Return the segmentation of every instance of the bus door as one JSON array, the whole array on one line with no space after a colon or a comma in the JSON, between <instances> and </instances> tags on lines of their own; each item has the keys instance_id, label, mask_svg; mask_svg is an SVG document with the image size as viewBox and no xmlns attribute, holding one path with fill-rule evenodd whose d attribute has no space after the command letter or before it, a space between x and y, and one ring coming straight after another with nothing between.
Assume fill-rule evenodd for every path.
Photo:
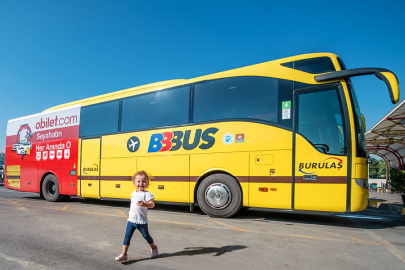
<instances>
[{"instance_id":1,"label":"bus door","mask_svg":"<svg viewBox=\"0 0 405 270\"><path fill-rule=\"evenodd\" d=\"M349 122L345 117L346 105L342 88L337 84L315 88L296 90L294 96L295 111L294 116L294 143L293 156L294 162L293 209L300 210L329 211L342 212L346 211L348 193L350 189L348 185L348 164L347 145L350 133L346 133L345 122Z\"/></svg>"},{"instance_id":2,"label":"bus door","mask_svg":"<svg viewBox=\"0 0 405 270\"><path fill-rule=\"evenodd\" d=\"M81 173L80 178L80 192L82 197L99 198L100 196L100 138L96 138L92 139L86 139L81 141L81 163L80 169Z\"/></svg>"}]
</instances>

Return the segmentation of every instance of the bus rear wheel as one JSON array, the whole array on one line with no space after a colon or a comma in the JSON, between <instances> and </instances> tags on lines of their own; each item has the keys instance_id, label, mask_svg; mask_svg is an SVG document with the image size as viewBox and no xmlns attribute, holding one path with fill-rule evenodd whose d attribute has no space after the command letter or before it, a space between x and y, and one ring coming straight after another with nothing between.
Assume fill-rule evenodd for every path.
<instances>
[{"instance_id":1,"label":"bus rear wheel","mask_svg":"<svg viewBox=\"0 0 405 270\"><path fill-rule=\"evenodd\" d=\"M198 204L204 213L212 217L230 217L234 215L241 209L242 205L242 192L238 184L236 179L228 175L224 174L213 174L204 179L197 191L197 198Z\"/></svg>"},{"instance_id":2,"label":"bus rear wheel","mask_svg":"<svg viewBox=\"0 0 405 270\"><path fill-rule=\"evenodd\" d=\"M59 191L59 184L56 176L52 174L48 174L45 178L42 184L42 192L43 196L47 201L52 202L57 202L62 200L66 197L65 196L60 194Z\"/></svg>"}]
</instances>

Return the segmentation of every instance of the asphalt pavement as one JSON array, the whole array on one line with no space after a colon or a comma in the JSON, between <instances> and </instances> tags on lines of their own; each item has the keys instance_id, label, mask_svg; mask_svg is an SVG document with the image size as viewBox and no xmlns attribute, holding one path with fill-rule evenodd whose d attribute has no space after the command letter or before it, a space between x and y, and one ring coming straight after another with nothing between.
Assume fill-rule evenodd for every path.
<instances>
[{"instance_id":1,"label":"asphalt pavement","mask_svg":"<svg viewBox=\"0 0 405 270\"><path fill-rule=\"evenodd\" d=\"M73 198L67 201L52 203L40 199L38 194L13 191L0 186L0 269L233 269L329 269L405 269L405 217L377 208L369 208L362 212L346 214L326 213L293 213L289 211L275 211L264 209L249 209L230 219L211 218L205 215L196 207L194 212L189 212L189 205L159 203L149 211L149 230L159 248L160 256L155 259L150 259L150 247L139 233L135 232L129 251L129 260L125 263L114 262L114 257L120 255L129 207L129 200L96 200Z\"/></svg>"}]
</instances>

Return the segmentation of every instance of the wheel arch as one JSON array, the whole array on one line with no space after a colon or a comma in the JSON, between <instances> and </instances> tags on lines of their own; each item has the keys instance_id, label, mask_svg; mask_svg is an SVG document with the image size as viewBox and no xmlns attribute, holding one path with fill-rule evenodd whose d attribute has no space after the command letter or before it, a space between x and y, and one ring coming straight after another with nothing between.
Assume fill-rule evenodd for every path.
<instances>
[{"instance_id":1,"label":"wheel arch","mask_svg":"<svg viewBox=\"0 0 405 270\"><path fill-rule=\"evenodd\" d=\"M194 203L198 202L197 197L197 192L199 187L203 181L205 179L209 176L211 175L218 174L225 174L230 176L235 179L241 191L242 197L242 203L243 201L243 190L237 177L235 176L230 172L224 169L212 169L205 172L198 177L197 182L194 188L193 197Z\"/></svg>"}]
</instances>

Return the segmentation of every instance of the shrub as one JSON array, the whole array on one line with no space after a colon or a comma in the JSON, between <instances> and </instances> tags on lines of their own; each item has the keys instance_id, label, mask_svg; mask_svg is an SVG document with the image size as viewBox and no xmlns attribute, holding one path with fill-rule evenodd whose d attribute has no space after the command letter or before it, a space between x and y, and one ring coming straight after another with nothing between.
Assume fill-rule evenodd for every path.
<instances>
[{"instance_id":1,"label":"shrub","mask_svg":"<svg viewBox=\"0 0 405 270\"><path fill-rule=\"evenodd\" d=\"M398 191L404 192L405 190L405 171L399 171L397 175L392 176L389 182L391 184L392 188Z\"/></svg>"}]
</instances>

